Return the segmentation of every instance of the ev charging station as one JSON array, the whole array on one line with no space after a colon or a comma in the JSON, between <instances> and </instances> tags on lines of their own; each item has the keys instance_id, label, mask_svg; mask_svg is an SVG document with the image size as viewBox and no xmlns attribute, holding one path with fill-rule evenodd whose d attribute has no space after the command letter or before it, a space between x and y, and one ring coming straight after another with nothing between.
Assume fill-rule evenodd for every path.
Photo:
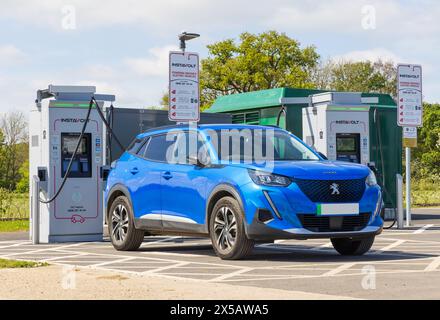
<instances>
[{"instance_id":1,"label":"ev charging station","mask_svg":"<svg viewBox=\"0 0 440 320\"><path fill-rule=\"evenodd\" d=\"M31 184L31 216L38 220L31 224L31 234L35 243L43 243L81 241L102 241L103 231L102 167L104 163L105 154L103 122L100 118L96 105L92 106L86 126L80 142L81 132L87 117L92 98L94 98L99 107L102 107L105 101L113 102L116 98L112 95L97 95L95 87L75 86L56 86L50 85L47 89L37 91L36 107L31 110L29 127L30 143L30 177L36 177L37 187Z\"/></svg>"},{"instance_id":2,"label":"ev charging station","mask_svg":"<svg viewBox=\"0 0 440 320\"><path fill-rule=\"evenodd\" d=\"M305 142L320 152L326 155L329 160L338 160L364 164L366 165L370 164L370 135L369 116L370 106L362 104L361 93L356 93L328 92L326 93L311 95L309 107L303 109L303 135Z\"/></svg>"}]
</instances>

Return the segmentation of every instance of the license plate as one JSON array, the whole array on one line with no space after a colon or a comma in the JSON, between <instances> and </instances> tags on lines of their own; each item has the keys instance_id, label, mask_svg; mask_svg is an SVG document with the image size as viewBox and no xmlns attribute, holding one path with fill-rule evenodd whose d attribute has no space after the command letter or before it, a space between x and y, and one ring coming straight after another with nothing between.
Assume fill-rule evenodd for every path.
<instances>
[{"instance_id":1,"label":"license plate","mask_svg":"<svg viewBox=\"0 0 440 320\"><path fill-rule=\"evenodd\" d=\"M324 216L350 215L359 215L359 203L333 203L329 204L318 204L317 207L317 215Z\"/></svg>"}]
</instances>

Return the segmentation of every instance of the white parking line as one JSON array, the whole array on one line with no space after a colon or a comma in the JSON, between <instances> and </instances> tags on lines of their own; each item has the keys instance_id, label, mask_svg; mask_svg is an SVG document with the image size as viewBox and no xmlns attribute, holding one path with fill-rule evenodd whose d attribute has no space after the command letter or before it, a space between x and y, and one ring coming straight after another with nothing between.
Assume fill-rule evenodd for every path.
<instances>
[{"instance_id":1,"label":"white parking line","mask_svg":"<svg viewBox=\"0 0 440 320\"><path fill-rule=\"evenodd\" d=\"M435 225L433 224L428 224L420 228L413 232L413 234L420 234L422 233L429 228L433 227Z\"/></svg>"},{"instance_id":2,"label":"white parking line","mask_svg":"<svg viewBox=\"0 0 440 320\"><path fill-rule=\"evenodd\" d=\"M333 276L338 274L356 265L356 263L346 263L336 267L336 268L322 274L323 277L329 276Z\"/></svg>"},{"instance_id":3,"label":"white parking line","mask_svg":"<svg viewBox=\"0 0 440 320\"><path fill-rule=\"evenodd\" d=\"M372 255L377 254L381 254L394 248L406 242L406 240L404 240L400 239L391 244L386 246L371 253Z\"/></svg>"},{"instance_id":4,"label":"white parking line","mask_svg":"<svg viewBox=\"0 0 440 320\"><path fill-rule=\"evenodd\" d=\"M428 272L431 271L436 271L437 269L440 265L440 255L439 257L435 258L425 269L424 271Z\"/></svg>"},{"instance_id":5,"label":"white parking line","mask_svg":"<svg viewBox=\"0 0 440 320\"><path fill-rule=\"evenodd\" d=\"M136 257L125 257L127 258L123 258L109 261L103 262L96 264L92 265L92 267L98 267L107 265L112 264L121 263L119 262L124 262L136 259Z\"/></svg>"},{"instance_id":6,"label":"white parking line","mask_svg":"<svg viewBox=\"0 0 440 320\"><path fill-rule=\"evenodd\" d=\"M181 263L177 263L170 265L166 266L157 268L143 272L142 274L144 275L148 275L154 273L158 273L162 271L177 268L190 264L190 262L179 262Z\"/></svg>"},{"instance_id":7,"label":"white parking line","mask_svg":"<svg viewBox=\"0 0 440 320\"><path fill-rule=\"evenodd\" d=\"M26 244L26 242L22 242L18 243L15 243L10 245L0 246L0 249L2 249L14 247L20 246Z\"/></svg>"},{"instance_id":8,"label":"white parking line","mask_svg":"<svg viewBox=\"0 0 440 320\"><path fill-rule=\"evenodd\" d=\"M224 274L208 281L212 282L215 282L225 280L244 273L254 270L254 268L246 267L241 269L230 273Z\"/></svg>"}]
</instances>

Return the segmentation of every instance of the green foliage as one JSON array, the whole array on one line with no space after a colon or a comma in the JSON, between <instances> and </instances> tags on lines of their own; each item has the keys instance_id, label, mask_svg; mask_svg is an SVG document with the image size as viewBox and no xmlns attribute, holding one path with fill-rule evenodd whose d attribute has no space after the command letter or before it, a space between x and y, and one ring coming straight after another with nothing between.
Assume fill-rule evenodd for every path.
<instances>
[{"instance_id":1,"label":"green foliage","mask_svg":"<svg viewBox=\"0 0 440 320\"><path fill-rule=\"evenodd\" d=\"M8 191L7 189L1 188L0 189L0 217L5 216L11 212L14 196L13 192Z\"/></svg>"},{"instance_id":2,"label":"green foliage","mask_svg":"<svg viewBox=\"0 0 440 320\"><path fill-rule=\"evenodd\" d=\"M424 103L423 127L418 129L418 145L413 152L413 162L412 175L415 177L423 177L440 176L440 104L432 104Z\"/></svg>"},{"instance_id":3,"label":"green foliage","mask_svg":"<svg viewBox=\"0 0 440 320\"><path fill-rule=\"evenodd\" d=\"M9 268L33 268L37 267L48 266L48 264L46 263L37 262L25 261L10 260L4 259L0 259L0 269Z\"/></svg>"},{"instance_id":4,"label":"green foliage","mask_svg":"<svg viewBox=\"0 0 440 320\"><path fill-rule=\"evenodd\" d=\"M4 188L0 188L0 220L9 219L25 219L29 218L29 199L27 193L19 193L10 191Z\"/></svg>"},{"instance_id":5,"label":"green foliage","mask_svg":"<svg viewBox=\"0 0 440 320\"><path fill-rule=\"evenodd\" d=\"M9 232L28 231L29 229L29 221L28 219L26 220L8 220L4 221L0 220L0 233L3 232Z\"/></svg>"},{"instance_id":6,"label":"green foliage","mask_svg":"<svg viewBox=\"0 0 440 320\"><path fill-rule=\"evenodd\" d=\"M18 172L20 176L20 179L17 184L16 189L17 192L24 193L29 191L29 160L25 160L22 164Z\"/></svg>"},{"instance_id":7,"label":"green foliage","mask_svg":"<svg viewBox=\"0 0 440 320\"><path fill-rule=\"evenodd\" d=\"M411 199L412 205L417 206L440 206L440 192L438 188L438 184L440 180L440 175L431 174L422 178L422 177L413 178L411 185Z\"/></svg>"},{"instance_id":8,"label":"green foliage","mask_svg":"<svg viewBox=\"0 0 440 320\"><path fill-rule=\"evenodd\" d=\"M378 60L374 62L368 61L357 62L347 61L340 61L336 63L332 61L320 66L314 77L315 83L319 89L324 89L340 91L365 92L387 93L395 97L396 95L396 68L392 62L385 62Z\"/></svg>"},{"instance_id":9,"label":"green foliage","mask_svg":"<svg viewBox=\"0 0 440 320\"><path fill-rule=\"evenodd\" d=\"M241 33L239 43L230 38L208 46L209 57L201 61L202 68L200 77L202 93L201 103L204 107L210 104L218 95L247 92L251 91L281 87L310 88L314 87L311 76L313 70L318 64L319 56L316 51L315 47L300 48L300 43L284 34L273 31L269 31L259 34Z\"/></svg>"},{"instance_id":10,"label":"green foliage","mask_svg":"<svg viewBox=\"0 0 440 320\"><path fill-rule=\"evenodd\" d=\"M6 188L10 190L14 190L18 182L22 176L19 171L23 164L28 158L28 142L27 124L23 113L19 112L9 112L0 118L0 187Z\"/></svg>"}]
</instances>

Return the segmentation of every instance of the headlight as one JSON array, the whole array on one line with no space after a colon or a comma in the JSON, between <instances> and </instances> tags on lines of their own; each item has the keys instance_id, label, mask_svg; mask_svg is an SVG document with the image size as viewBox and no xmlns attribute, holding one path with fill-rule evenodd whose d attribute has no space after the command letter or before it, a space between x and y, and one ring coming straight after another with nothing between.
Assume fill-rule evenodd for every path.
<instances>
[{"instance_id":1,"label":"headlight","mask_svg":"<svg viewBox=\"0 0 440 320\"><path fill-rule=\"evenodd\" d=\"M370 173L366 179L366 184L369 186L373 186L377 185L377 180L375 175L371 170Z\"/></svg>"},{"instance_id":2,"label":"headlight","mask_svg":"<svg viewBox=\"0 0 440 320\"><path fill-rule=\"evenodd\" d=\"M253 170L248 170L249 174L249 175L253 181L255 183L259 185L270 186L287 186L291 183L290 179L284 176L277 175L265 172Z\"/></svg>"}]
</instances>

